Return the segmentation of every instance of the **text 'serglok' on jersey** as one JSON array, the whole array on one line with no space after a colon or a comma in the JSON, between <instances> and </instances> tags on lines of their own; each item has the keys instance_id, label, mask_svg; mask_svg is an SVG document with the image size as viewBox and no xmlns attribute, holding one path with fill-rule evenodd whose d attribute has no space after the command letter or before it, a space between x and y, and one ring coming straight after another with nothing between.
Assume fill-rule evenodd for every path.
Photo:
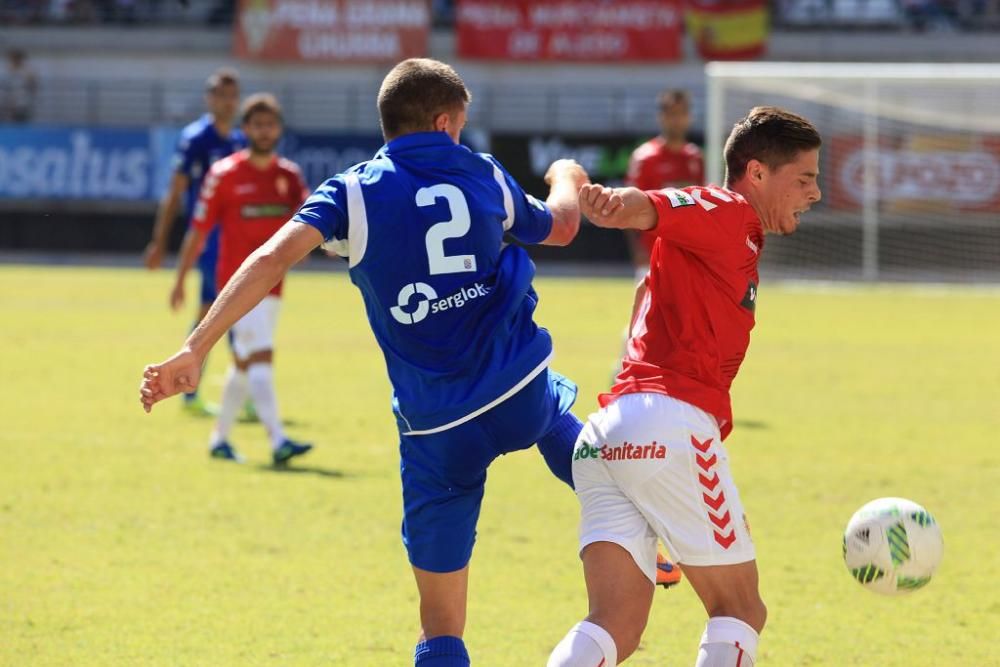
<instances>
[{"instance_id":1,"label":"text 'serglok' on jersey","mask_svg":"<svg viewBox=\"0 0 1000 667\"><path fill-rule=\"evenodd\" d=\"M732 429L730 387L748 348L754 322L758 283L758 263L764 240L763 228L752 206L738 193L714 187L692 187L646 192L656 208L658 219L646 295L633 323L622 370L610 392L599 397L604 406L620 395L639 392L663 393L685 401L713 415L718 420L723 439Z\"/></svg>"},{"instance_id":2,"label":"text 'serglok' on jersey","mask_svg":"<svg viewBox=\"0 0 1000 667\"><path fill-rule=\"evenodd\" d=\"M284 158L274 157L266 168L255 167L249 160L249 150L243 150L217 162L212 166L201 192L201 197L192 222L193 226L208 233L219 226L219 249L216 270L216 283L220 291L247 257L265 242L288 221L309 194L298 166ZM282 284L280 281L270 293L280 296Z\"/></svg>"},{"instance_id":3,"label":"text 'serglok' on jersey","mask_svg":"<svg viewBox=\"0 0 1000 667\"><path fill-rule=\"evenodd\" d=\"M439 131L405 135L387 143L373 159L325 182L306 202L294 219L317 228L327 241L327 247L348 258L351 279L362 293L369 322L383 351L394 392L394 408L402 431L413 434L435 432L460 424L510 395L546 368L553 347L548 333L531 319L538 299L531 284L535 268L523 248L502 245L505 232L524 243L538 243L551 232L552 214L544 204L526 194L492 156L474 153Z\"/></svg>"}]
</instances>

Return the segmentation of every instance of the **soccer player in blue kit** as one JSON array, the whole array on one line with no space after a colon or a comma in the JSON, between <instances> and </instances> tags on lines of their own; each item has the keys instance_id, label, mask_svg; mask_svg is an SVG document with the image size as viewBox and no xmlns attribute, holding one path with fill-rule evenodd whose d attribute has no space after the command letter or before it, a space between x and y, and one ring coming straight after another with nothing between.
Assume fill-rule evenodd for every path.
<instances>
[{"instance_id":1,"label":"soccer player in blue kit","mask_svg":"<svg viewBox=\"0 0 1000 667\"><path fill-rule=\"evenodd\" d=\"M241 130L234 126L240 98L238 74L233 69L223 68L213 73L206 81L205 100L208 112L182 130L174 158L173 173L168 189L158 207L152 238L145 250L143 259L146 267L152 270L160 267L180 201L184 200L183 216L186 224L190 224L204 179L213 163L245 147L246 141ZM200 306L196 323L204 317L217 295L216 276L219 230L217 226L208 236L198 262L201 279ZM211 412L195 390L184 395L184 409L194 415L206 415Z\"/></svg>"},{"instance_id":2,"label":"soccer player in blue kit","mask_svg":"<svg viewBox=\"0 0 1000 667\"><path fill-rule=\"evenodd\" d=\"M545 204L526 194L496 160L458 145L470 96L461 78L449 65L429 59L409 59L398 64L383 80L377 103L386 143L374 158L324 182L276 235L247 259L177 355L146 368L139 396L147 412L164 397L195 388L206 352L241 317L255 306L290 267L321 244L348 259L351 280L362 292L369 321L383 352L394 393L392 406L399 429L403 506L402 534L419 590L422 633L414 658L417 667L464 667L471 663L462 639L466 618L468 570L488 465L500 455L536 444L555 476L572 486L572 449L583 424L569 412L577 394L575 385L548 368L552 354L551 336L531 319L538 299L532 285L534 266L522 246L503 244L505 234L525 244L567 245L575 236L581 220L577 193L589 178L573 160L556 160L545 175L551 189Z\"/></svg>"}]
</instances>

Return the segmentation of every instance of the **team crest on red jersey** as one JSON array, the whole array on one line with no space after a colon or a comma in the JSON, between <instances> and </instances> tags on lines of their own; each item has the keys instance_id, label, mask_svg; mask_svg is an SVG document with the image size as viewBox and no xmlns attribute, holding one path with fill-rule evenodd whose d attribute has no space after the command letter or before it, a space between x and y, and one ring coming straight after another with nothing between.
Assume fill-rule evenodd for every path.
<instances>
[{"instance_id":1,"label":"team crest on red jersey","mask_svg":"<svg viewBox=\"0 0 1000 667\"><path fill-rule=\"evenodd\" d=\"M275 186L278 193L281 197L287 196L288 190L288 182L283 176L279 176L276 180Z\"/></svg>"}]
</instances>

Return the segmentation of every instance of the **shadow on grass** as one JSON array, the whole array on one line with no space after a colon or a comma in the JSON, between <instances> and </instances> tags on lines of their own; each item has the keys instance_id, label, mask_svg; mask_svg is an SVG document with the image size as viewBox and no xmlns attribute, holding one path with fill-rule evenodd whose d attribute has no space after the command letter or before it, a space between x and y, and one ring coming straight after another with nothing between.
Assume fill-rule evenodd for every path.
<instances>
[{"instance_id":1,"label":"shadow on grass","mask_svg":"<svg viewBox=\"0 0 1000 667\"><path fill-rule=\"evenodd\" d=\"M309 422L290 418L284 418L280 421L284 427L298 427L309 426ZM258 418L249 418L245 415L241 415L237 420L237 423L246 425L261 424Z\"/></svg>"},{"instance_id":2,"label":"shadow on grass","mask_svg":"<svg viewBox=\"0 0 1000 667\"><path fill-rule=\"evenodd\" d=\"M762 430L770 428L766 422L757 420L734 419L733 425L737 428L748 429L758 429Z\"/></svg>"},{"instance_id":3,"label":"shadow on grass","mask_svg":"<svg viewBox=\"0 0 1000 667\"><path fill-rule=\"evenodd\" d=\"M320 466L304 465L298 463L286 466L278 466L263 463L257 465L256 469L261 472L298 475L313 475L321 477L344 479L352 478L358 476L352 473L347 473L341 470L326 468Z\"/></svg>"}]
</instances>

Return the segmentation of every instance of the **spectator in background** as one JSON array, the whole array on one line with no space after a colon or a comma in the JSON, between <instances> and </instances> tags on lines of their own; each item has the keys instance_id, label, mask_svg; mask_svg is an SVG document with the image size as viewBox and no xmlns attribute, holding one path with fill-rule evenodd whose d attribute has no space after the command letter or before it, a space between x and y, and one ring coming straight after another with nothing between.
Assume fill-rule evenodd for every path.
<instances>
[{"instance_id":1,"label":"spectator in background","mask_svg":"<svg viewBox=\"0 0 1000 667\"><path fill-rule=\"evenodd\" d=\"M11 49L7 55L7 67L0 89L0 120L16 123L25 123L30 122L33 116L37 89L37 75L27 63L26 53L18 49Z\"/></svg>"}]
</instances>

